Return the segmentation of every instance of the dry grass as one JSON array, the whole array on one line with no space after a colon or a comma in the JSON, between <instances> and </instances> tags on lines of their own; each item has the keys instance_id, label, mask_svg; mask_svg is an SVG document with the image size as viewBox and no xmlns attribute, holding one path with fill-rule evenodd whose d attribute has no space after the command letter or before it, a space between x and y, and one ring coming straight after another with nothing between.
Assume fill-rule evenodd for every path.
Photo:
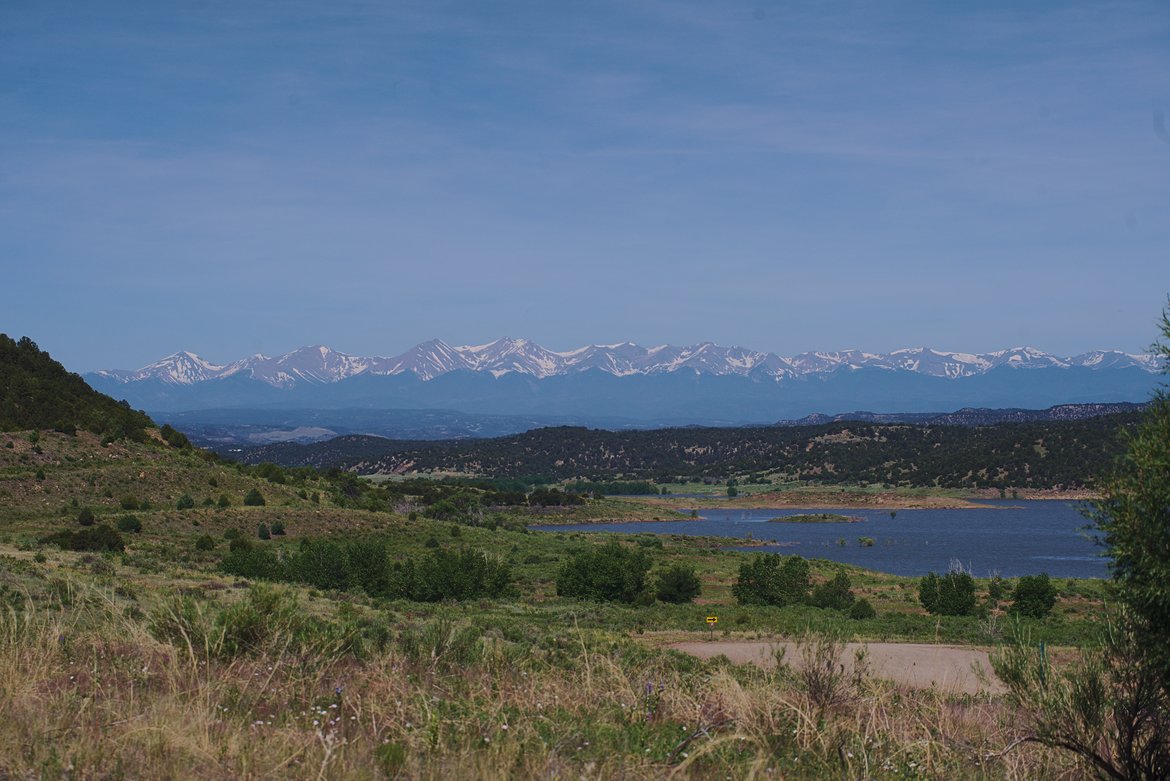
<instances>
[{"instance_id":1,"label":"dry grass","mask_svg":"<svg viewBox=\"0 0 1170 781\"><path fill-rule=\"evenodd\" d=\"M356 654L342 633L305 638L294 619L274 621L248 653L224 654L223 644L180 634L165 643L150 631L151 619L129 617L117 598L99 586L74 584L58 603L7 609L0 626L0 778L378 778L1075 778L1078 768L1035 746L1010 747L1020 738L1014 715L1001 700L909 691L834 670L831 663L769 670L689 662L669 653L638 652L620 638L570 627L526 645L442 619L409 627L381 647ZM230 606L206 601L194 621L207 629ZM829 660L832 642L813 639L804 658ZM276 614L295 604L296 593L282 590Z\"/></svg>"}]
</instances>

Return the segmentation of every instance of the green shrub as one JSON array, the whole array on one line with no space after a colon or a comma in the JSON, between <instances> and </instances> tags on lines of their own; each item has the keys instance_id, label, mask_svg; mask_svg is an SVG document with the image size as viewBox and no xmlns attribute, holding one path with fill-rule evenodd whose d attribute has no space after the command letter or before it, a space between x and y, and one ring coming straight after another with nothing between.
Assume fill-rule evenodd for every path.
<instances>
[{"instance_id":1,"label":"green shrub","mask_svg":"<svg viewBox=\"0 0 1170 781\"><path fill-rule=\"evenodd\" d=\"M284 472L278 465L271 463L262 463L255 467L253 471L255 475L265 479L274 484L284 484L287 480Z\"/></svg>"},{"instance_id":2,"label":"green shrub","mask_svg":"<svg viewBox=\"0 0 1170 781\"><path fill-rule=\"evenodd\" d=\"M1008 588L1006 583L1002 577L997 574L988 582L988 596L991 601L997 602L1003 599L1007 596Z\"/></svg>"},{"instance_id":3,"label":"green shrub","mask_svg":"<svg viewBox=\"0 0 1170 781\"><path fill-rule=\"evenodd\" d=\"M692 602L701 592L701 583L693 568L682 564L676 564L659 574L657 581L656 597L663 602L680 604Z\"/></svg>"},{"instance_id":4,"label":"green shrub","mask_svg":"<svg viewBox=\"0 0 1170 781\"><path fill-rule=\"evenodd\" d=\"M173 447L178 448L190 448L191 444L185 435L178 431L168 424L164 424L160 429L160 434L165 441Z\"/></svg>"},{"instance_id":5,"label":"green shrub","mask_svg":"<svg viewBox=\"0 0 1170 781\"><path fill-rule=\"evenodd\" d=\"M923 607L931 614L960 616L973 614L976 606L976 586L973 578L965 572L952 571L941 577L933 572L922 578L919 587L919 600Z\"/></svg>"},{"instance_id":6,"label":"green shrub","mask_svg":"<svg viewBox=\"0 0 1170 781\"><path fill-rule=\"evenodd\" d=\"M252 488L245 496L243 502L244 506L264 506L266 503L264 497L256 488Z\"/></svg>"},{"instance_id":7,"label":"green shrub","mask_svg":"<svg viewBox=\"0 0 1170 781\"><path fill-rule=\"evenodd\" d=\"M185 510L193 508L195 505L194 499L188 494L185 493L180 496L176 503L176 510Z\"/></svg>"},{"instance_id":8,"label":"green shrub","mask_svg":"<svg viewBox=\"0 0 1170 781\"><path fill-rule=\"evenodd\" d=\"M81 509L77 516L77 522L82 526L93 526L95 522L95 517L93 512L87 507Z\"/></svg>"},{"instance_id":9,"label":"green shrub","mask_svg":"<svg viewBox=\"0 0 1170 781\"><path fill-rule=\"evenodd\" d=\"M407 561L394 574L390 588L393 593L415 601L432 602L506 596L512 592L510 570L504 562L465 547L457 553L437 548L424 557Z\"/></svg>"},{"instance_id":10,"label":"green shrub","mask_svg":"<svg viewBox=\"0 0 1170 781\"><path fill-rule=\"evenodd\" d=\"M285 527L282 521L275 521L271 526L271 536L282 536L286 535Z\"/></svg>"},{"instance_id":11,"label":"green shrub","mask_svg":"<svg viewBox=\"0 0 1170 781\"><path fill-rule=\"evenodd\" d=\"M246 598L227 607L217 616L216 625L222 636L222 655L228 657L257 653L267 648L282 649L296 648L307 640L309 625L295 595L284 588L256 585L250 589Z\"/></svg>"},{"instance_id":12,"label":"green shrub","mask_svg":"<svg viewBox=\"0 0 1170 781\"><path fill-rule=\"evenodd\" d=\"M251 579L282 580L288 579L286 570L274 552L265 548L249 548L231 549L219 565L225 573Z\"/></svg>"},{"instance_id":13,"label":"green shrub","mask_svg":"<svg viewBox=\"0 0 1170 781\"><path fill-rule=\"evenodd\" d=\"M854 603L855 598L851 591L851 582L846 572L840 570L832 579L815 587L812 592L810 600L811 604L817 607L844 611L849 610Z\"/></svg>"},{"instance_id":14,"label":"green shrub","mask_svg":"<svg viewBox=\"0 0 1170 781\"><path fill-rule=\"evenodd\" d=\"M260 523L257 528L257 535L260 540L271 540L271 534L268 526L264 523Z\"/></svg>"},{"instance_id":15,"label":"green shrub","mask_svg":"<svg viewBox=\"0 0 1170 781\"><path fill-rule=\"evenodd\" d=\"M810 568L807 560L799 556L782 557L777 554L760 554L741 565L737 581L732 587L732 593L740 604L750 604L784 606L801 603L807 599L810 586L809 578Z\"/></svg>"},{"instance_id":16,"label":"green shrub","mask_svg":"<svg viewBox=\"0 0 1170 781\"><path fill-rule=\"evenodd\" d=\"M126 510L137 510L139 507L138 499L134 496L129 494L121 497L120 502L121 509Z\"/></svg>"},{"instance_id":17,"label":"green shrub","mask_svg":"<svg viewBox=\"0 0 1170 781\"><path fill-rule=\"evenodd\" d=\"M117 528L119 532L135 533L139 533L143 530L141 522L136 516L130 515L125 515L120 517L117 523Z\"/></svg>"},{"instance_id":18,"label":"green shrub","mask_svg":"<svg viewBox=\"0 0 1170 781\"><path fill-rule=\"evenodd\" d=\"M346 590L350 582L348 561L344 547L338 542L302 539L299 551L289 560L289 574L292 579L307 583L323 590Z\"/></svg>"},{"instance_id":19,"label":"green shrub","mask_svg":"<svg viewBox=\"0 0 1170 781\"><path fill-rule=\"evenodd\" d=\"M215 549L215 543L213 538L207 534L198 537L195 543L195 549L198 551L209 551Z\"/></svg>"},{"instance_id":20,"label":"green shrub","mask_svg":"<svg viewBox=\"0 0 1170 781\"><path fill-rule=\"evenodd\" d=\"M1021 576L1018 581L1013 593L1013 600L1010 611L1017 614L1034 618L1042 618L1050 613L1055 604L1057 591L1046 572L1038 575Z\"/></svg>"},{"instance_id":21,"label":"green shrub","mask_svg":"<svg viewBox=\"0 0 1170 781\"><path fill-rule=\"evenodd\" d=\"M76 531L63 531L41 538L42 543L57 545L66 550L99 552L106 551L118 552L124 550L125 546L122 537L115 529L105 524L100 524L86 527Z\"/></svg>"},{"instance_id":22,"label":"green shrub","mask_svg":"<svg viewBox=\"0 0 1170 781\"><path fill-rule=\"evenodd\" d=\"M229 498L226 494L221 494L218 499L217 506L221 508L226 508L231 506L231 502Z\"/></svg>"},{"instance_id":23,"label":"green shrub","mask_svg":"<svg viewBox=\"0 0 1170 781\"><path fill-rule=\"evenodd\" d=\"M849 608L848 613L850 618L858 620L870 619L876 617L876 611L867 599L860 598L855 600Z\"/></svg>"},{"instance_id":24,"label":"green shrub","mask_svg":"<svg viewBox=\"0 0 1170 781\"><path fill-rule=\"evenodd\" d=\"M560 568L556 581L558 595L572 598L633 603L645 589L646 576L651 565L649 557L644 551L625 548L615 540L602 545L598 545L575 555Z\"/></svg>"}]
</instances>

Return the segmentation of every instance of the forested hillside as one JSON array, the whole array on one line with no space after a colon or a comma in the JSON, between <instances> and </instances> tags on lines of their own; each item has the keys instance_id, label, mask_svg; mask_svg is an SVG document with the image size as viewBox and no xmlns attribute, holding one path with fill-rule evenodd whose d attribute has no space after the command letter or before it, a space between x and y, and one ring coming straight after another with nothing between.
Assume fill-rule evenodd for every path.
<instances>
[{"instance_id":1,"label":"forested hillside","mask_svg":"<svg viewBox=\"0 0 1170 781\"><path fill-rule=\"evenodd\" d=\"M17 341L4 334L0 334L0 432L30 429L52 429L68 433L81 429L112 438L142 439L146 428L155 425L147 415L94 390L79 376L68 371L26 336Z\"/></svg>"},{"instance_id":2,"label":"forested hillside","mask_svg":"<svg viewBox=\"0 0 1170 781\"><path fill-rule=\"evenodd\" d=\"M694 428L617 432L570 427L546 428L511 437L403 449L403 443L386 441L382 452L373 438L363 438L359 449L350 452L334 443L271 446L248 453L248 460L323 467L338 466L364 473L452 471L510 477L544 476L553 479L719 479L747 475L835 484L859 482L959 488L998 487L1081 488L1106 469L1122 448L1119 434L1140 419L1137 412L1090 419L971 427L844 422L802 427Z\"/></svg>"}]
</instances>

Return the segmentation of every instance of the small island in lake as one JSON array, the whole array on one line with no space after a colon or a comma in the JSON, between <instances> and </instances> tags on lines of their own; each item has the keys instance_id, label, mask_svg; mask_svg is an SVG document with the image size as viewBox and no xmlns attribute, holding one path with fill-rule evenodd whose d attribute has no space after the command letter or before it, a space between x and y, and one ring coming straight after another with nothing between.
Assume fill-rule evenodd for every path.
<instances>
[{"instance_id":1,"label":"small island in lake","mask_svg":"<svg viewBox=\"0 0 1170 781\"><path fill-rule=\"evenodd\" d=\"M771 518L768 522L775 523L852 523L863 522L866 518L858 516L849 516L831 513L809 513L787 516L783 516Z\"/></svg>"}]
</instances>

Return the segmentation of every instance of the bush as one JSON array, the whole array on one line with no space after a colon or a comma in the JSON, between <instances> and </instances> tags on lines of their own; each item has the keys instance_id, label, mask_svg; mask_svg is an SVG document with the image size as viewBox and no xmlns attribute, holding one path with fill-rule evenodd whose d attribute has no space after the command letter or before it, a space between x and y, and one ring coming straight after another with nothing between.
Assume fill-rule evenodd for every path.
<instances>
[{"instance_id":1,"label":"bush","mask_svg":"<svg viewBox=\"0 0 1170 781\"><path fill-rule=\"evenodd\" d=\"M976 606L976 586L973 578L965 572L952 571L941 577L933 572L922 578L919 587L919 601L930 614L960 616L973 614Z\"/></svg>"},{"instance_id":2,"label":"bush","mask_svg":"<svg viewBox=\"0 0 1170 781\"><path fill-rule=\"evenodd\" d=\"M437 548L424 558L408 560L397 573L397 582L390 587L398 595L415 601L430 602L504 596L511 593L511 573L506 564L481 553L466 548L456 553Z\"/></svg>"},{"instance_id":3,"label":"bush","mask_svg":"<svg viewBox=\"0 0 1170 781\"><path fill-rule=\"evenodd\" d=\"M850 609L856 599L851 591L851 583L847 574L843 571L839 571L832 579L815 587L810 600L811 604L817 607L844 611Z\"/></svg>"},{"instance_id":4,"label":"bush","mask_svg":"<svg viewBox=\"0 0 1170 781\"><path fill-rule=\"evenodd\" d=\"M585 503L584 498L574 493L567 493L555 488L536 488L528 497L528 505L545 507L554 506L580 505Z\"/></svg>"},{"instance_id":5,"label":"bush","mask_svg":"<svg viewBox=\"0 0 1170 781\"><path fill-rule=\"evenodd\" d=\"M88 508L82 508L78 514L77 521L81 526L93 526L95 522L95 517L93 512Z\"/></svg>"},{"instance_id":6,"label":"bush","mask_svg":"<svg viewBox=\"0 0 1170 781\"><path fill-rule=\"evenodd\" d=\"M692 602L701 592L701 583L693 568L680 564L676 564L658 575L656 594L658 599L664 602L680 604Z\"/></svg>"},{"instance_id":7,"label":"bush","mask_svg":"<svg viewBox=\"0 0 1170 781\"><path fill-rule=\"evenodd\" d=\"M294 594L282 588L255 586L250 589L246 598L227 607L217 617L216 626L221 634L221 655L229 658L240 655L257 653L267 648L283 650L293 648L303 644L309 633L310 625Z\"/></svg>"},{"instance_id":8,"label":"bush","mask_svg":"<svg viewBox=\"0 0 1170 781\"><path fill-rule=\"evenodd\" d=\"M283 522L279 521L275 521L271 527L271 536L282 536L286 535L286 531Z\"/></svg>"},{"instance_id":9,"label":"bush","mask_svg":"<svg viewBox=\"0 0 1170 781\"><path fill-rule=\"evenodd\" d=\"M651 565L648 555L644 551L627 549L614 540L575 555L560 568L556 581L558 596L594 600L633 603L645 589L646 575Z\"/></svg>"},{"instance_id":10,"label":"bush","mask_svg":"<svg viewBox=\"0 0 1170 781\"><path fill-rule=\"evenodd\" d=\"M164 424L160 429L159 432L163 439L171 446L177 448L190 448L191 444L185 435L178 431L168 424Z\"/></svg>"},{"instance_id":11,"label":"bush","mask_svg":"<svg viewBox=\"0 0 1170 781\"><path fill-rule=\"evenodd\" d=\"M875 618L877 614L876 611L867 599L863 598L855 599L848 612L851 619L861 620Z\"/></svg>"},{"instance_id":12,"label":"bush","mask_svg":"<svg viewBox=\"0 0 1170 781\"><path fill-rule=\"evenodd\" d=\"M264 523L260 523L257 528L257 535L260 540L271 540L271 534L268 526Z\"/></svg>"},{"instance_id":13,"label":"bush","mask_svg":"<svg viewBox=\"0 0 1170 781\"><path fill-rule=\"evenodd\" d=\"M117 521L117 528L119 532L136 533L140 533L142 529L141 521L136 517L132 515L124 515Z\"/></svg>"},{"instance_id":14,"label":"bush","mask_svg":"<svg viewBox=\"0 0 1170 781\"><path fill-rule=\"evenodd\" d=\"M226 508L232 506L229 497L225 494L221 494L218 499L217 504L218 508Z\"/></svg>"},{"instance_id":15,"label":"bush","mask_svg":"<svg viewBox=\"0 0 1170 781\"><path fill-rule=\"evenodd\" d=\"M63 531L44 537L40 541L47 544L54 544L66 550L100 552L104 551L121 552L125 547L123 539L116 530L105 524L86 527L76 531Z\"/></svg>"},{"instance_id":16,"label":"bush","mask_svg":"<svg viewBox=\"0 0 1170 781\"><path fill-rule=\"evenodd\" d=\"M988 597L993 602L998 602L1006 597L1008 589L1004 579L998 574L992 578L988 584Z\"/></svg>"},{"instance_id":17,"label":"bush","mask_svg":"<svg viewBox=\"0 0 1170 781\"><path fill-rule=\"evenodd\" d=\"M180 496L176 503L176 510L184 510L193 508L195 505L194 499L188 494L185 493Z\"/></svg>"},{"instance_id":18,"label":"bush","mask_svg":"<svg viewBox=\"0 0 1170 781\"><path fill-rule=\"evenodd\" d=\"M139 509L139 503L137 498L132 495L125 495L120 500L121 509L133 511Z\"/></svg>"},{"instance_id":19,"label":"bush","mask_svg":"<svg viewBox=\"0 0 1170 781\"><path fill-rule=\"evenodd\" d=\"M256 488L252 488L245 496L243 502L244 506L264 506L266 503L262 494Z\"/></svg>"},{"instance_id":20,"label":"bush","mask_svg":"<svg viewBox=\"0 0 1170 781\"><path fill-rule=\"evenodd\" d=\"M755 556L741 565L737 581L732 587L732 593L740 604L749 604L782 606L800 603L807 599L809 588L809 563L801 556L791 556L784 559L778 554L764 554Z\"/></svg>"},{"instance_id":21,"label":"bush","mask_svg":"<svg viewBox=\"0 0 1170 781\"><path fill-rule=\"evenodd\" d=\"M254 468L253 473L257 476L265 479L274 484L284 484L286 481L285 473L278 465L266 462L258 465Z\"/></svg>"},{"instance_id":22,"label":"bush","mask_svg":"<svg viewBox=\"0 0 1170 781\"><path fill-rule=\"evenodd\" d=\"M1010 609L1013 613L1034 618L1042 618L1050 613L1055 604L1057 592L1056 588L1051 582L1046 572L1033 576L1022 576L1018 581L1013 594L1013 601Z\"/></svg>"},{"instance_id":23,"label":"bush","mask_svg":"<svg viewBox=\"0 0 1170 781\"><path fill-rule=\"evenodd\" d=\"M198 551L209 551L215 549L215 543L213 538L207 534L198 537L195 543L195 549Z\"/></svg>"},{"instance_id":24,"label":"bush","mask_svg":"<svg viewBox=\"0 0 1170 781\"><path fill-rule=\"evenodd\" d=\"M301 549L289 560L289 574L292 579L302 581L324 590L346 590L350 583L349 564L342 544L330 541L313 541L306 539L302 540Z\"/></svg>"},{"instance_id":25,"label":"bush","mask_svg":"<svg viewBox=\"0 0 1170 781\"><path fill-rule=\"evenodd\" d=\"M220 563L220 568L226 573L250 579L281 580L287 579L287 573L275 553L268 549L256 549L248 547L232 549Z\"/></svg>"}]
</instances>

